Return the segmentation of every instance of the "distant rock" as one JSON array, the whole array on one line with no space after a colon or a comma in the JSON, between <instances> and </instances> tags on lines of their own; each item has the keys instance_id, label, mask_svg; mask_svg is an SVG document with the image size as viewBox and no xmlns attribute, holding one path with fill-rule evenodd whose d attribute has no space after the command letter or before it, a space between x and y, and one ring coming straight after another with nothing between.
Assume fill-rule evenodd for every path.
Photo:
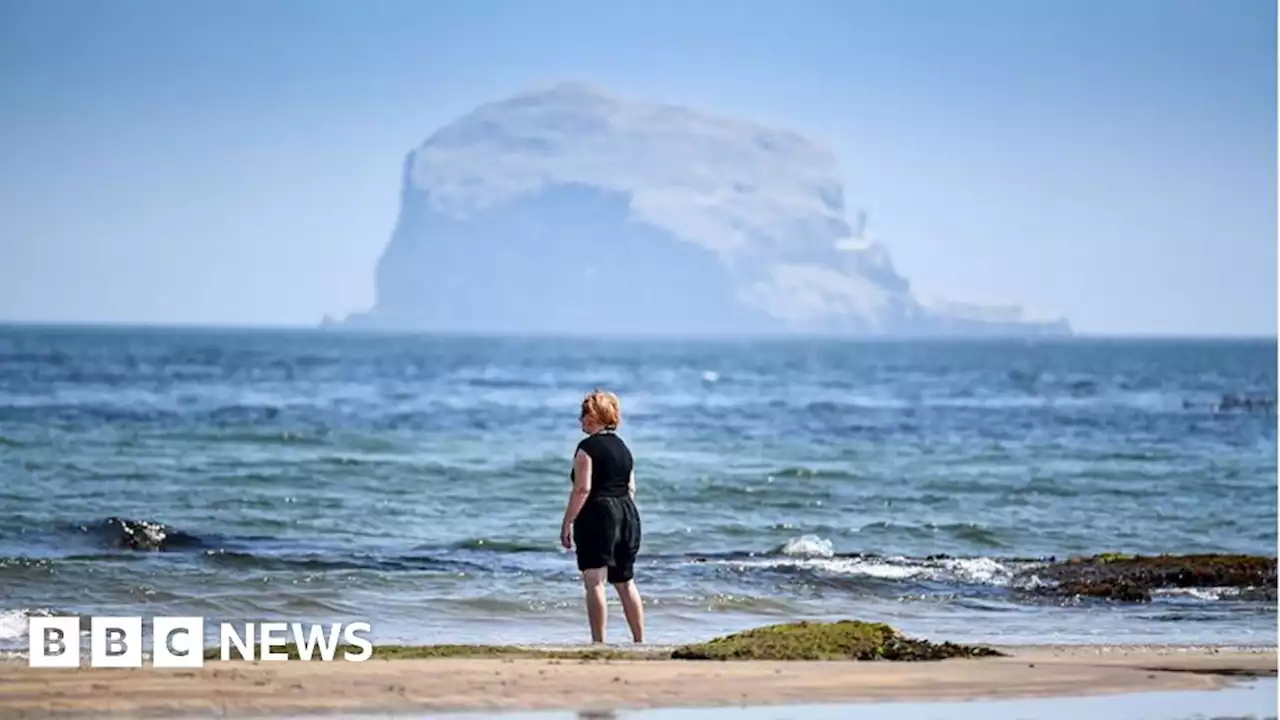
<instances>
[{"instance_id":1,"label":"distant rock","mask_svg":"<svg viewBox=\"0 0 1280 720\"><path fill-rule=\"evenodd\" d=\"M1268 412L1274 412L1276 408L1276 398L1261 396L1241 396L1233 394L1224 394L1217 407L1218 412L1226 412L1234 410Z\"/></svg>"},{"instance_id":2,"label":"distant rock","mask_svg":"<svg viewBox=\"0 0 1280 720\"><path fill-rule=\"evenodd\" d=\"M687 108L622 100L581 84L565 84L484 105L434 134L405 158L399 220L377 266L375 307L340 324L345 326L438 331L569 333L768 333L798 331L859 335L1069 335L1066 320L1027 318L1019 308L991 308L919 299L894 266L885 247L864 235L865 213L850 227L836 159L824 148L794 133L699 113Z\"/></svg>"},{"instance_id":3,"label":"distant rock","mask_svg":"<svg viewBox=\"0 0 1280 720\"><path fill-rule=\"evenodd\" d=\"M1262 396L1239 395L1232 393L1222 394L1218 403L1199 403L1189 400L1182 400L1182 407L1187 410L1202 409L1218 413L1241 412L1249 413L1253 412L1266 414L1275 413L1277 409L1276 397Z\"/></svg>"}]
</instances>

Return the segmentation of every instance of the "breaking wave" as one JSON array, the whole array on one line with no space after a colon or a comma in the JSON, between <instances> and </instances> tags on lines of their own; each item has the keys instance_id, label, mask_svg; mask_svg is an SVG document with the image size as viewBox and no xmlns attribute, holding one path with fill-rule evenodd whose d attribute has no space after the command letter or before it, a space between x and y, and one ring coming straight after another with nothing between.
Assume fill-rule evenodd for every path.
<instances>
[{"instance_id":1,"label":"breaking wave","mask_svg":"<svg viewBox=\"0 0 1280 720\"><path fill-rule=\"evenodd\" d=\"M738 553L696 557L695 562L730 564L744 568L793 569L815 571L837 576L862 577L880 580L923 580L970 585L1013 586L1021 573L1047 563L1051 559L1037 558L1018 558L933 556L920 558L859 553L835 554L831 540L814 535L803 535L789 540L769 553L759 555Z\"/></svg>"}]
</instances>

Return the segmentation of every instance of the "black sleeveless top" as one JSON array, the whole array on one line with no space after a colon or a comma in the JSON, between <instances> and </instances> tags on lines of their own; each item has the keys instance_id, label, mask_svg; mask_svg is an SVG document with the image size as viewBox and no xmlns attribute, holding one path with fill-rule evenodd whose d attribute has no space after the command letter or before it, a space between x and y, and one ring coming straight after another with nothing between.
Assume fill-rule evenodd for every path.
<instances>
[{"instance_id":1,"label":"black sleeveless top","mask_svg":"<svg viewBox=\"0 0 1280 720\"><path fill-rule=\"evenodd\" d=\"M578 444L577 449L587 454L592 460L591 488L588 500L605 497L626 497L633 465L633 458L629 449L623 440L612 431L605 431L588 436Z\"/></svg>"}]
</instances>

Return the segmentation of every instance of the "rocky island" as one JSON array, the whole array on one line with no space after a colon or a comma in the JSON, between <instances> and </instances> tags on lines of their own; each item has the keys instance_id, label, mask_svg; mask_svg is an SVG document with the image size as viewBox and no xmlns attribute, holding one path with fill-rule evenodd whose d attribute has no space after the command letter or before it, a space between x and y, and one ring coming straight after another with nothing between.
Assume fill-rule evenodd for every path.
<instances>
[{"instance_id":1,"label":"rocky island","mask_svg":"<svg viewBox=\"0 0 1280 720\"><path fill-rule=\"evenodd\" d=\"M1028 318L1019 307L990 307L922 299L896 269L885 246L865 236L865 213L848 218L837 159L825 148L792 132L705 114L688 108L621 99L581 84L563 84L486 104L434 133L405 158L398 221L376 268L376 303L371 309L325 326L421 331L519 333L758 334L797 332L859 336L1003 335L1030 336L1071 334L1067 320Z\"/></svg>"}]
</instances>

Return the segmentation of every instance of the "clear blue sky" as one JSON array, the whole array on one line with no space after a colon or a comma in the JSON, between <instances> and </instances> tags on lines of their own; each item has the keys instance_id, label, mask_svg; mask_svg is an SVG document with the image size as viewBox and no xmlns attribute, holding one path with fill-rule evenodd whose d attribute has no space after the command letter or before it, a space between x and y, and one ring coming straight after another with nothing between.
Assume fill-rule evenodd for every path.
<instances>
[{"instance_id":1,"label":"clear blue sky","mask_svg":"<svg viewBox=\"0 0 1280 720\"><path fill-rule=\"evenodd\" d=\"M956 300L1015 303L1066 317L1086 333L1274 334L1276 330L1276 9L1268 0L791 0L611 2L554 0L328 1L0 0L0 320L305 324L367 307L373 299L373 267L394 223L403 155L435 129L484 102L539 84L580 79L624 95L685 104L796 130L826 143L841 160L848 204L869 209L871 234L887 243L900 270L921 289Z\"/></svg>"}]
</instances>

